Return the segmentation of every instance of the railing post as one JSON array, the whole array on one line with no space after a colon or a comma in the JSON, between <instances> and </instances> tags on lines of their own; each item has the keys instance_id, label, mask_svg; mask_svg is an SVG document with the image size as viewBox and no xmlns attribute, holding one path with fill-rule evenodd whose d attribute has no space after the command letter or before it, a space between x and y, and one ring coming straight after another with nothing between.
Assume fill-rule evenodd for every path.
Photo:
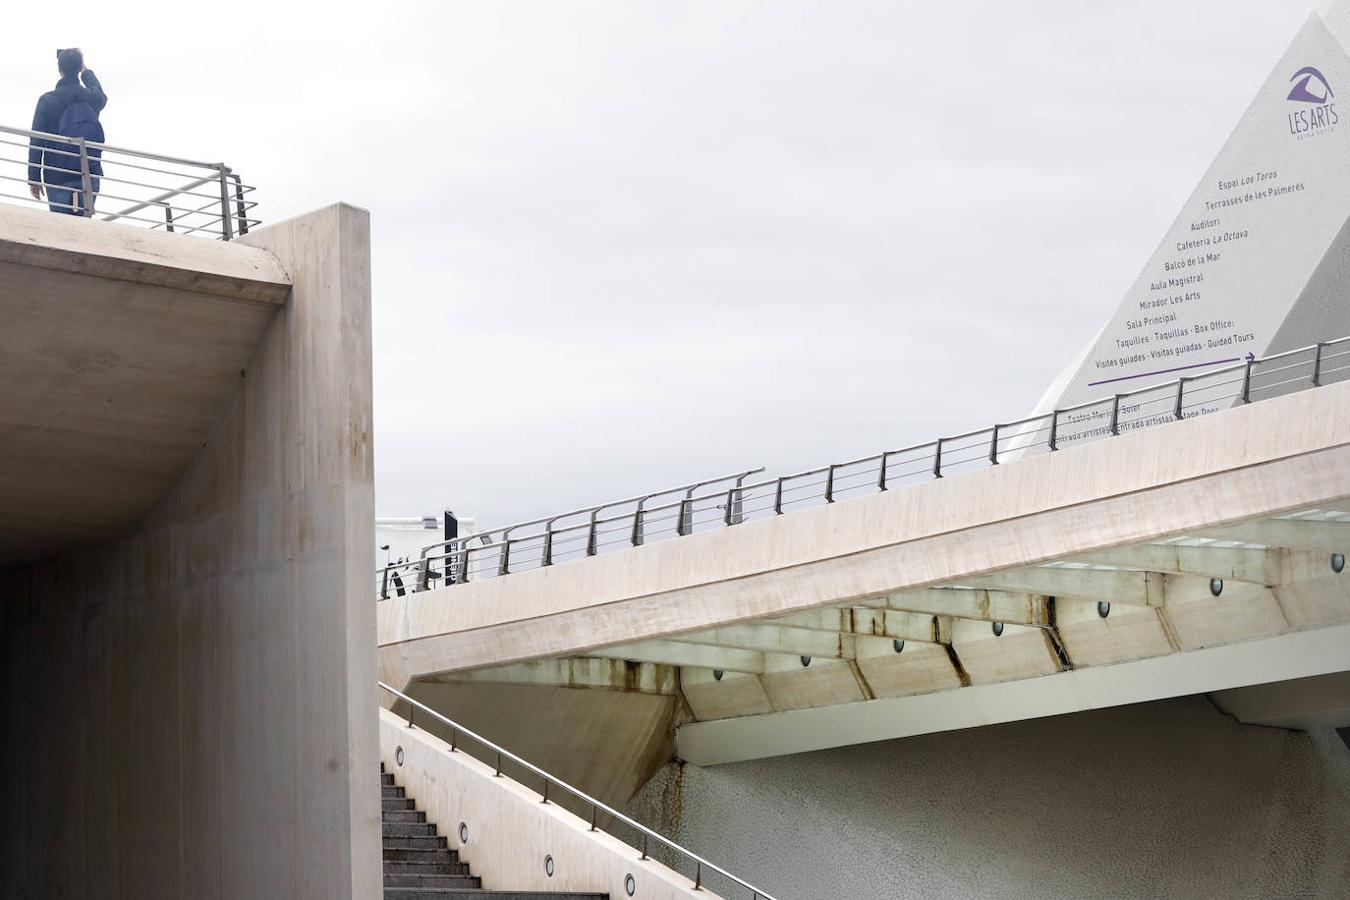
<instances>
[{"instance_id":1,"label":"railing post","mask_svg":"<svg viewBox=\"0 0 1350 900\"><path fill-rule=\"evenodd\" d=\"M883 452L880 461L878 483L878 491L883 492L888 490L887 481L887 468L890 452Z\"/></svg>"},{"instance_id":2,"label":"railing post","mask_svg":"<svg viewBox=\"0 0 1350 900\"><path fill-rule=\"evenodd\" d=\"M734 502L735 488L729 488L726 498L724 509L724 514L723 519L725 527L730 527L733 523L733 515L732 511Z\"/></svg>"},{"instance_id":3,"label":"railing post","mask_svg":"<svg viewBox=\"0 0 1350 900\"><path fill-rule=\"evenodd\" d=\"M644 831L642 837L642 852L641 859L645 861L648 857L649 853L648 836Z\"/></svg>"},{"instance_id":4,"label":"railing post","mask_svg":"<svg viewBox=\"0 0 1350 900\"><path fill-rule=\"evenodd\" d=\"M688 535L692 533L693 527L693 500L695 491L704 485L700 484L687 490L685 497L686 503L682 504L681 509L681 523L684 527L682 534Z\"/></svg>"},{"instance_id":5,"label":"railing post","mask_svg":"<svg viewBox=\"0 0 1350 900\"><path fill-rule=\"evenodd\" d=\"M1052 410L1048 445L1051 452L1057 451L1057 440L1058 420L1059 410Z\"/></svg>"},{"instance_id":6,"label":"railing post","mask_svg":"<svg viewBox=\"0 0 1350 900\"><path fill-rule=\"evenodd\" d=\"M1320 342L1316 345L1315 352L1314 363L1312 377L1312 384L1315 388L1321 386L1321 367L1324 343Z\"/></svg>"},{"instance_id":7,"label":"railing post","mask_svg":"<svg viewBox=\"0 0 1350 900\"><path fill-rule=\"evenodd\" d=\"M732 517L729 524L734 525L744 522L743 499L743 483L747 475L741 475L736 478Z\"/></svg>"},{"instance_id":8,"label":"railing post","mask_svg":"<svg viewBox=\"0 0 1350 900\"><path fill-rule=\"evenodd\" d=\"M597 520L599 508L592 510L589 523L586 556L595 556L598 550L597 531Z\"/></svg>"},{"instance_id":9,"label":"railing post","mask_svg":"<svg viewBox=\"0 0 1350 900\"><path fill-rule=\"evenodd\" d=\"M82 215L86 217L93 217L94 196L92 186L92 179L86 139L79 137L78 142L81 173L81 189L83 210Z\"/></svg>"},{"instance_id":10,"label":"railing post","mask_svg":"<svg viewBox=\"0 0 1350 900\"><path fill-rule=\"evenodd\" d=\"M696 876L694 890L702 890L701 881L702 872L701 871L701 862L696 863Z\"/></svg>"},{"instance_id":11,"label":"railing post","mask_svg":"<svg viewBox=\"0 0 1350 900\"><path fill-rule=\"evenodd\" d=\"M684 536L690 533L692 522L691 523L692 516L689 510L690 498L681 498L678 509L677 520L677 536Z\"/></svg>"},{"instance_id":12,"label":"railing post","mask_svg":"<svg viewBox=\"0 0 1350 900\"><path fill-rule=\"evenodd\" d=\"M783 478L781 476L776 482L774 503L773 508L775 515L782 515Z\"/></svg>"},{"instance_id":13,"label":"railing post","mask_svg":"<svg viewBox=\"0 0 1350 900\"><path fill-rule=\"evenodd\" d=\"M648 497L643 497L638 501L634 516L631 542L633 546L639 546L643 544L644 536L643 520L645 503Z\"/></svg>"},{"instance_id":14,"label":"railing post","mask_svg":"<svg viewBox=\"0 0 1350 900\"><path fill-rule=\"evenodd\" d=\"M510 528L503 532L503 546L500 554L498 570L498 575L503 576L509 574L511 541L510 536Z\"/></svg>"},{"instance_id":15,"label":"railing post","mask_svg":"<svg viewBox=\"0 0 1350 900\"><path fill-rule=\"evenodd\" d=\"M221 227L223 240L228 241L232 240L232 224L230 208L230 198L228 182L229 178L229 168L223 164L218 165L221 211Z\"/></svg>"},{"instance_id":16,"label":"railing post","mask_svg":"<svg viewBox=\"0 0 1350 900\"><path fill-rule=\"evenodd\" d=\"M380 600L388 600L388 591L389 567L386 566L383 571L382 576L382 581L380 593Z\"/></svg>"},{"instance_id":17,"label":"railing post","mask_svg":"<svg viewBox=\"0 0 1350 900\"><path fill-rule=\"evenodd\" d=\"M236 214L238 218L237 227L237 233L241 236L246 235L249 230L248 226L247 209L244 199L244 195L241 178L235 173L230 176L235 183Z\"/></svg>"},{"instance_id":18,"label":"railing post","mask_svg":"<svg viewBox=\"0 0 1350 900\"><path fill-rule=\"evenodd\" d=\"M995 424L992 430L989 458L991 465L998 465L998 446L999 436L1001 425Z\"/></svg>"},{"instance_id":19,"label":"railing post","mask_svg":"<svg viewBox=\"0 0 1350 900\"><path fill-rule=\"evenodd\" d=\"M939 438L936 443L933 470L933 474L935 478L942 478L941 467L942 447L943 439Z\"/></svg>"},{"instance_id":20,"label":"railing post","mask_svg":"<svg viewBox=\"0 0 1350 900\"><path fill-rule=\"evenodd\" d=\"M459 556L459 572L458 583L465 584L469 582L470 578L471 547L466 539L462 552ZM452 581L447 559L446 582L448 586Z\"/></svg>"},{"instance_id":21,"label":"railing post","mask_svg":"<svg viewBox=\"0 0 1350 900\"><path fill-rule=\"evenodd\" d=\"M834 503L834 483L836 466L832 463L827 469L827 477L825 491L825 501L828 503Z\"/></svg>"},{"instance_id":22,"label":"railing post","mask_svg":"<svg viewBox=\"0 0 1350 900\"><path fill-rule=\"evenodd\" d=\"M542 566L548 566L552 565L553 542L553 534L552 527L555 520L549 520L546 524L542 562Z\"/></svg>"},{"instance_id":23,"label":"railing post","mask_svg":"<svg viewBox=\"0 0 1350 900\"><path fill-rule=\"evenodd\" d=\"M1119 419L1120 399L1121 395L1117 393L1113 397L1113 403L1111 415L1110 432L1113 436L1119 436Z\"/></svg>"},{"instance_id":24,"label":"railing post","mask_svg":"<svg viewBox=\"0 0 1350 900\"><path fill-rule=\"evenodd\" d=\"M428 589L429 581L429 568L430 562L428 556L424 555L420 558L417 581L417 590L423 591Z\"/></svg>"},{"instance_id":25,"label":"railing post","mask_svg":"<svg viewBox=\"0 0 1350 900\"><path fill-rule=\"evenodd\" d=\"M1253 360L1249 358L1245 363L1241 399L1242 403L1246 404L1250 403L1251 376L1252 372Z\"/></svg>"},{"instance_id":26,"label":"railing post","mask_svg":"<svg viewBox=\"0 0 1350 900\"><path fill-rule=\"evenodd\" d=\"M1184 389L1187 378L1183 376L1178 379L1177 392L1174 410L1174 420L1181 420L1183 416Z\"/></svg>"},{"instance_id":27,"label":"railing post","mask_svg":"<svg viewBox=\"0 0 1350 900\"><path fill-rule=\"evenodd\" d=\"M166 226L166 232L170 233L174 233L174 221L171 203L163 202Z\"/></svg>"}]
</instances>

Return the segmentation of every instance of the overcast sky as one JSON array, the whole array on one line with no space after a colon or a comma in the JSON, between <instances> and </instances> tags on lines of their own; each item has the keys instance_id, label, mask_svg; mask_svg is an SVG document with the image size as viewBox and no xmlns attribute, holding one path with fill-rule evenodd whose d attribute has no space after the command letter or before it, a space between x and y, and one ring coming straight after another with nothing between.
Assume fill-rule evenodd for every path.
<instances>
[{"instance_id":1,"label":"overcast sky","mask_svg":"<svg viewBox=\"0 0 1350 900\"><path fill-rule=\"evenodd\" d=\"M637 2L408 2L297 4L246 2L217 5L147 2L62 6L73 26L6 27L0 35L0 123L28 126L37 94L52 85L55 46L80 45L111 97L103 118L110 143L229 163L259 187L260 217L273 222L340 199L372 210L377 504L380 515L431 514L448 505L493 525L762 464L774 473L872 453L1022 415L1113 310L1313 4L1308 0L1052 0L936 2Z\"/></svg>"}]
</instances>

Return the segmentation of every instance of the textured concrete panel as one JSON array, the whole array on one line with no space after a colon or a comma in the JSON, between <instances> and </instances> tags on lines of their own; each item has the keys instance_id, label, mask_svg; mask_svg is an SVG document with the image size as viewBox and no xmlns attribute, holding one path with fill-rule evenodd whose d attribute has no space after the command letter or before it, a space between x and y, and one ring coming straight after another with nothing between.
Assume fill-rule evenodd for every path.
<instances>
[{"instance_id":1,"label":"textured concrete panel","mask_svg":"<svg viewBox=\"0 0 1350 900\"><path fill-rule=\"evenodd\" d=\"M363 211L338 205L248 236L294 274L291 297L270 318L240 377L238 370L194 461L148 516L118 539L38 565L0 570L0 896L120 898L375 897L380 887L374 612L368 588L373 555L368 220ZM180 239L187 253L200 242ZM98 484L115 492L116 478Z\"/></svg>"},{"instance_id":2,"label":"textured concrete panel","mask_svg":"<svg viewBox=\"0 0 1350 900\"><path fill-rule=\"evenodd\" d=\"M1299 733L1239 725L1199 697L1171 701L709 768L669 767L650 783L629 810L650 825L662 825L687 846L787 900L930 898L1113 900L1120 898L1339 898L1350 895L1350 753L1334 732Z\"/></svg>"}]
</instances>

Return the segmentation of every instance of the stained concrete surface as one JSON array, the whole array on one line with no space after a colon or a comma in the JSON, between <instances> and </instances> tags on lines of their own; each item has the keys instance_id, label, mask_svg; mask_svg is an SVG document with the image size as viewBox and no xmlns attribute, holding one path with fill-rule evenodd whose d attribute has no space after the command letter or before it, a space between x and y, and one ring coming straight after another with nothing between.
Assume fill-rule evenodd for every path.
<instances>
[{"instance_id":1,"label":"stained concrete surface","mask_svg":"<svg viewBox=\"0 0 1350 900\"><path fill-rule=\"evenodd\" d=\"M1000 898L1339 898L1350 896L1350 751L1334 731L1295 732L1236 723L1201 696L709 768L666 766L628 808L640 821L663 826L686 846L787 900L889 900L906 897Z\"/></svg>"},{"instance_id":2,"label":"stained concrete surface","mask_svg":"<svg viewBox=\"0 0 1350 900\"><path fill-rule=\"evenodd\" d=\"M241 375L236 371L196 458L148 516L119 537L33 565L0 570L0 897L160 898L376 897L381 881L374 607L370 597L374 522L371 435L369 225L364 211L336 206L249 234L249 241L273 254L295 278L286 304L271 316ZM115 492L117 478L89 483ZM178 237L189 256L198 242Z\"/></svg>"}]
</instances>

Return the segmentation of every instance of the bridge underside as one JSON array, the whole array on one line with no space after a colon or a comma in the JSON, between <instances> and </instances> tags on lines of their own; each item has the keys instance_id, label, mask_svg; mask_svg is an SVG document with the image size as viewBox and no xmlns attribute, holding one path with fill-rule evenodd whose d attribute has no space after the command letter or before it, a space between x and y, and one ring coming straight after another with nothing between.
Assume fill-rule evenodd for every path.
<instances>
[{"instance_id":1,"label":"bridge underside","mask_svg":"<svg viewBox=\"0 0 1350 900\"><path fill-rule=\"evenodd\" d=\"M1314 509L1076 556L946 584L585 652L579 655L435 676L438 683L550 685L675 696L684 701L679 754L692 762L710 764L1232 688L1232 705L1244 710L1237 688L1334 674L1350 668L1350 626L1350 574L1341 572L1350 542L1350 502L1335 509ZM1333 680L1283 694L1274 715L1283 725L1350 725L1350 705ZM966 687L1002 689L956 693Z\"/></svg>"}]
</instances>

